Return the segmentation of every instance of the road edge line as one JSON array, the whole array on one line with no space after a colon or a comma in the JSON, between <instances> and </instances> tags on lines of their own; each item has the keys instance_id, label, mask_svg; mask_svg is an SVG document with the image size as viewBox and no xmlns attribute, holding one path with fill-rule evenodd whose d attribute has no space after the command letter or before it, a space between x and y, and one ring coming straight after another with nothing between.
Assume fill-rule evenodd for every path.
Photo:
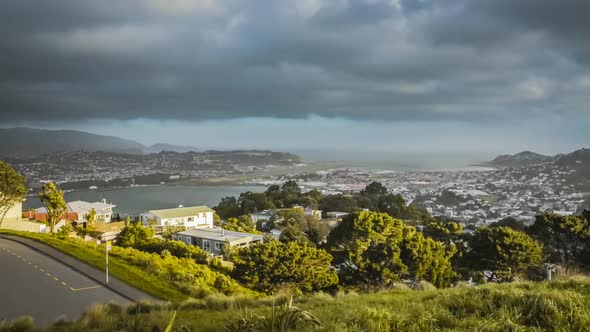
<instances>
[{"instance_id":1,"label":"road edge line","mask_svg":"<svg viewBox=\"0 0 590 332\"><path fill-rule=\"evenodd\" d=\"M141 299L134 299L120 291L115 289L108 284L103 281L96 278L78 269L70 264L31 245L25 242L18 239L9 238L4 234L0 234L0 238L11 241L16 242L25 246L50 258L55 260L79 273L84 276L94 281L117 294L118 295L134 303L138 303ZM92 268L96 268L80 260L80 262ZM136 288L123 282L118 279L116 280L129 286L129 287ZM39 243L46 245L60 252L59 250L48 245L40 242ZM78 259L72 256L62 252L64 254L76 259ZM37 242L36 240L30 239L29 240Z\"/></svg>"}]
</instances>

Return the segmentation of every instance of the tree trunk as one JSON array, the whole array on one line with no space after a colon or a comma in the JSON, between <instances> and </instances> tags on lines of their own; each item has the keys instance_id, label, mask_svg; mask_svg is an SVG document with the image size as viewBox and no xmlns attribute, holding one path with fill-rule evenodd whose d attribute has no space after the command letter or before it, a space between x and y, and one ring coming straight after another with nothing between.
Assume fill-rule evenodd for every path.
<instances>
[{"instance_id":1,"label":"tree trunk","mask_svg":"<svg viewBox=\"0 0 590 332\"><path fill-rule=\"evenodd\" d=\"M7 213L9 209L10 208L3 208L5 209L1 212L0 223L0 230L2 225L2 224Z\"/></svg>"}]
</instances>

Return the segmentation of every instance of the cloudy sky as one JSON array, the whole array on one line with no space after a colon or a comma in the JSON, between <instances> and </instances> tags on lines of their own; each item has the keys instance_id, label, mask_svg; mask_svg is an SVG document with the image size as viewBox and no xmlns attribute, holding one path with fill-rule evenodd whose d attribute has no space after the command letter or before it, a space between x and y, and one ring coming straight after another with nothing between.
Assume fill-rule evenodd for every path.
<instances>
[{"instance_id":1,"label":"cloudy sky","mask_svg":"<svg viewBox=\"0 0 590 332\"><path fill-rule=\"evenodd\" d=\"M368 149L396 151L488 153L511 152L529 149L547 153L564 152L590 145L590 20L590 1L584 0L202 0L115 0L93 1L65 0L3 0L0 4L0 125L79 129L136 139L143 143L165 142L210 148L241 147L298 149L309 148Z\"/></svg>"}]
</instances>

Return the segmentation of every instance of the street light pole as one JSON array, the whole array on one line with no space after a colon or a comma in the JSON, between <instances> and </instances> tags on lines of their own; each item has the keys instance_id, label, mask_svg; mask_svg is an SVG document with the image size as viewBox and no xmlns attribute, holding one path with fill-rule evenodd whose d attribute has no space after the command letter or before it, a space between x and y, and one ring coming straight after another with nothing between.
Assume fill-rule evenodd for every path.
<instances>
[{"instance_id":1,"label":"street light pole","mask_svg":"<svg viewBox=\"0 0 590 332\"><path fill-rule=\"evenodd\" d=\"M106 244L105 248L106 264L106 283L110 282L109 281L109 271L108 273L109 264L108 253L111 249L111 241L107 241Z\"/></svg>"}]
</instances>

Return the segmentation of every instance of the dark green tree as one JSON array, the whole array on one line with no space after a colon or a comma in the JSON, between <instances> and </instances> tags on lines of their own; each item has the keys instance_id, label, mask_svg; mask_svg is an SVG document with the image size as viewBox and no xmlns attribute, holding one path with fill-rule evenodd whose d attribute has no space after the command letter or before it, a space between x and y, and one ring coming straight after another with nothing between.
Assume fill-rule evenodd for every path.
<instances>
[{"instance_id":1,"label":"dark green tree","mask_svg":"<svg viewBox=\"0 0 590 332\"><path fill-rule=\"evenodd\" d=\"M406 219L407 215L407 208L406 203L402 196L398 194L397 195L393 194L388 195L384 196L378 201L378 211L381 212L386 213L395 218Z\"/></svg>"},{"instance_id":2,"label":"dark green tree","mask_svg":"<svg viewBox=\"0 0 590 332\"><path fill-rule=\"evenodd\" d=\"M286 182L282 185L281 190L283 196L297 196L301 195L301 189L297 183L296 181L291 180Z\"/></svg>"},{"instance_id":3,"label":"dark green tree","mask_svg":"<svg viewBox=\"0 0 590 332\"><path fill-rule=\"evenodd\" d=\"M219 216L223 219L225 219L233 217L237 217L241 215L241 208L238 199L235 197L231 196L229 197L224 197L220 202L214 209Z\"/></svg>"},{"instance_id":4,"label":"dark green tree","mask_svg":"<svg viewBox=\"0 0 590 332\"><path fill-rule=\"evenodd\" d=\"M270 200L269 200L264 193L259 193L247 192L241 194L239 198L239 203L241 210L241 214L248 214L260 211L276 208L275 204Z\"/></svg>"},{"instance_id":5,"label":"dark green tree","mask_svg":"<svg viewBox=\"0 0 590 332\"><path fill-rule=\"evenodd\" d=\"M544 261L542 244L537 241L527 234L508 227L495 227L491 228L479 228L476 232L469 240L469 248L463 256L463 263L473 271L492 271L487 278L491 280L506 281L512 281L516 277L525 277L531 273L540 269Z\"/></svg>"},{"instance_id":6,"label":"dark green tree","mask_svg":"<svg viewBox=\"0 0 590 332\"><path fill-rule=\"evenodd\" d=\"M271 185L264 193L267 198L278 208L280 208L284 207L282 200L281 187L278 185Z\"/></svg>"},{"instance_id":7,"label":"dark green tree","mask_svg":"<svg viewBox=\"0 0 590 332\"><path fill-rule=\"evenodd\" d=\"M546 252L549 256L552 262L568 266L573 265L579 265L585 263L585 258L582 253L590 252L590 222L581 216L563 216L545 213L537 216L534 223L528 230L529 233L544 244Z\"/></svg>"},{"instance_id":8,"label":"dark green tree","mask_svg":"<svg viewBox=\"0 0 590 332\"><path fill-rule=\"evenodd\" d=\"M291 285L304 292L312 292L332 287L338 283L338 276L331 268L332 256L325 251L299 242L291 242L285 243L273 240L263 243L255 244L248 247L240 248L234 256L234 269L231 273L233 277L248 287L262 292L271 293L284 285Z\"/></svg>"},{"instance_id":9,"label":"dark green tree","mask_svg":"<svg viewBox=\"0 0 590 332\"><path fill-rule=\"evenodd\" d=\"M337 195L332 195L326 196L321 199L319 208L324 211L328 212L333 211L347 212L351 212L357 210L358 206L356 200L351 196L339 194Z\"/></svg>"},{"instance_id":10,"label":"dark green tree","mask_svg":"<svg viewBox=\"0 0 590 332\"><path fill-rule=\"evenodd\" d=\"M319 206L319 202L321 201L324 196L319 190L315 189L310 191L305 194L306 199L305 203L306 207L313 207L317 208Z\"/></svg>"},{"instance_id":11,"label":"dark green tree","mask_svg":"<svg viewBox=\"0 0 590 332\"><path fill-rule=\"evenodd\" d=\"M359 193L363 196L374 196L379 197L388 194L388 191L381 183L377 182L372 182L372 183L366 186L365 189Z\"/></svg>"},{"instance_id":12,"label":"dark green tree","mask_svg":"<svg viewBox=\"0 0 590 332\"><path fill-rule=\"evenodd\" d=\"M286 181L281 188L281 200L285 208L286 207L292 207L295 205L300 205L305 203L306 199L301 193L301 189L298 184L294 181Z\"/></svg>"}]
</instances>

